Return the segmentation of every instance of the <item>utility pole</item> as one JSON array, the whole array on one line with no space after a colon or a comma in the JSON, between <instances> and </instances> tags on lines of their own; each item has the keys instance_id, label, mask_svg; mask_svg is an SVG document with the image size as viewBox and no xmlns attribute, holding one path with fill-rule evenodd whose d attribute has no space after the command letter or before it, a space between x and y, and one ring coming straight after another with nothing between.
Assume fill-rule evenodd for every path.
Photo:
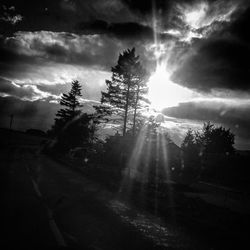
<instances>
[{"instance_id":1,"label":"utility pole","mask_svg":"<svg viewBox=\"0 0 250 250\"><path fill-rule=\"evenodd\" d=\"M10 116L10 129L12 129L13 120L14 116L12 113Z\"/></svg>"}]
</instances>

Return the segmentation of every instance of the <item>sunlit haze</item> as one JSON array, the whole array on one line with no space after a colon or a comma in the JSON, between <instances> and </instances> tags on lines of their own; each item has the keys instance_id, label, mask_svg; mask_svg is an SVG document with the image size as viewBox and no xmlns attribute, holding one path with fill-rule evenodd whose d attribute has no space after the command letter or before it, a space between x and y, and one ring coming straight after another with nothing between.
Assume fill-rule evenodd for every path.
<instances>
[{"instance_id":1,"label":"sunlit haze","mask_svg":"<svg viewBox=\"0 0 250 250\"><path fill-rule=\"evenodd\" d=\"M156 70L152 75L149 80L148 84L149 90L148 96L151 103L152 107L158 110L160 110L167 107L177 106L179 102L184 102L189 100L194 96L194 92L193 91L189 89L176 84L170 80L170 74L167 70L166 65L163 63L157 66Z\"/></svg>"}]
</instances>

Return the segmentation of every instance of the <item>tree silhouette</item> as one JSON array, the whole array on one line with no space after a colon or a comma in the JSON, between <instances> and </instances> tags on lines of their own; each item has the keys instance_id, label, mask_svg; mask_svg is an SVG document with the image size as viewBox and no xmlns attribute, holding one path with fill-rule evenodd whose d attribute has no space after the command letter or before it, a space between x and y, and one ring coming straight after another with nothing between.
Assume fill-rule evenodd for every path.
<instances>
[{"instance_id":1,"label":"tree silhouette","mask_svg":"<svg viewBox=\"0 0 250 250\"><path fill-rule=\"evenodd\" d=\"M190 129L189 129L186 134L181 146L182 152L182 156L183 164L184 170L183 168L184 177L195 178L200 174L201 161L200 156L201 147L197 140L197 132L195 132Z\"/></svg>"},{"instance_id":2,"label":"tree silhouette","mask_svg":"<svg viewBox=\"0 0 250 250\"><path fill-rule=\"evenodd\" d=\"M71 149L78 147L83 148L89 148L93 143L95 139L95 134L97 121L94 118L93 114L82 113L80 109L82 106L78 98L82 96L81 91L81 86L77 80L71 82L72 84L71 89L68 94L63 94L60 101L60 104L66 107L60 109L56 114L55 123L50 132L52 136L56 136L56 141L53 148L58 152L65 153Z\"/></svg>"},{"instance_id":3,"label":"tree silhouette","mask_svg":"<svg viewBox=\"0 0 250 250\"><path fill-rule=\"evenodd\" d=\"M223 126L217 127L213 124L210 122L204 123L204 124L201 132L197 131L188 130L188 131L184 140L182 144L182 148L185 150L197 151L197 153L207 154L230 154L234 153L235 150L233 146L234 142L234 137L235 137L233 133L231 133L230 129L225 129ZM199 148L199 150L196 149Z\"/></svg>"},{"instance_id":4,"label":"tree silhouette","mask_svg":"<svg viewBox=\"0 0 250 250\"><path fill-rule=\"evenodd\" d=\"M150 102L145 96L148 92L147 82L149 77L149 75L147 71L140 65L138 67L137 76L137 80L135 81L134 98L132 104L133 109L134 107L133 123L132 127L133 135L135 135L136 125L136 118L137 118L139 114L138 110L146 106L145 105L145 104L149 104Z\"/></svg>"},{"instance_id":5,"label":"tree silhouette","mask_svg":"<svg viewBox=\"0 0 250 250\"><path fill-rule=\"evenodd\" d=\"M188 130L186 135L181 146L184 166L183 172L184 176L193 179L199 177L201 173L203 176L214 175L219 172L218 165L221 170L222 165L229 165L227 162L229 156L233 154L235 150L233 146L234 142L234 134L230 132L230 129L225 129L223 126L217 127L209 121L203 125L202 131L196 131Z\"/></svg>"},{"instance_id":6,"label":"tree silhouette","mask_svg":"<svg viewBox=\"0 0 250 250\"><path fill-rule=\"evenodd\" d=\"M79 115L76 119L74 119L68 123L62 131L58 134L57 139L55 146L55 149L63 153L68 151L71 149L78 147L89 149L92 145L94 141L95 137L96 125L93 121L93 116L89 114L84 113Z\"/></svg>"},{"instance_id":7,"label":"tree silhouette","mask_svg":"<svg viewBox=\"0 0 250 250\"><path fill-rule=\"evenodd\" d=\"M71 89L69 93L67 94L63 93L63 94L60 101L60 105L65 106L65 108L61 108L56 114L55 123L52 129L55 133L56 134L63 128L64 128L66 124L81 113L82 112L78 109L82 106L79 101L79 97L81 97L82 96L81 91L81 86L77 80L73 80L72 83Z\"/></svg>"},{"instance_id":8,"label":"tree silhouette","mask_svg":"<svg viewBox=\"0 0 250 250\"><path fill-rule=\"evenodd\" d=\"M234 137L235 137L233 133L231 133L230 129L226 129L222 126L218 127L214 127L216 126L210 122L206 122L208 123L204 123L203 129L201 133L197 135L197 142L202 145L204 154L205 153L228 154L232 154L235 150L233 146L234 142Z\"/></svg>"},{"instance_id":9,"label":"tree silhouette","mask_svg":"<svg viewBox=\"0 0 250 250\"><path fill-rule=\"evenodd\" d=\"M146 117L140 114L137 114L137 119L135 120L135 124L131 127L127 129L126 135L131 136L131 135L134 137L140 134L141 133L143 133L145 138L152 137L156 138L160 124L160 123L156 121L155 117L153 116Z\"/></svg>"},{"instance_id":10,"label":"tree silhouette","mask_svg":"<svg viewBox=\"0 0 250 250\"><path fill-rule=\"evenodd\" d=\"M119 56L118 61L116 66L111 68L112 74L111 80L106 80L107 92L102 92L101 103L102 105L96 107L97 114L101 117L107 120L111 119L118 118L117 120L123 122L123 136L126 134L128 122L128 116L129 112L133 112L133 120L132 125L134 129L138 112L138 108L142 107L142 102L148 102L144 96L147 92L147 88L146 83L148 75L145 69L143 69L139 61L139 56L135 56L135 48L126 50L121 54Z\"/></svg>"}]
</instances>

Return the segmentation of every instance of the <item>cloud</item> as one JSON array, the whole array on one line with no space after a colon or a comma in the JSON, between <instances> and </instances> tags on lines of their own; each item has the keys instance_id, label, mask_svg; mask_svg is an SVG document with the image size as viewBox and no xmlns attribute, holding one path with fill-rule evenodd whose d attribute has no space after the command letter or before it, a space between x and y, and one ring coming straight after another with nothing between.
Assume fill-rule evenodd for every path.
<instances>
[{"instance_id":1,"label":"cloud","mask_svg":"<svg viewBox=\"0 0 250 250\"><path fill-rule=\"evenodd\" d=\"M171 139L179 146L181 146L182 142L185 137L186 133L188 130L189 129L198 130L202 127L202 123L201 121L197 121L179 118L164 116L164 121L161 125L166 131L170 136Z\"/></svg>"},{"instance_id":2,"label":"cloud","mask_svg":"<svg viewBox=\"0 0 250 250\"><path fill-rule=\"evenodd\" d=\"M249 70L250 66L250 47L237 40L221 38L214 38L206 41L199 45L199 46L190 56L185 59L177 70L173 74L172 79L176 82L185 86L207 92L214 88L225 88L237 90L250 90L250 74Z\"/></svg>"},{"instance_id":3,"label":"cloud","mask_svg":"<svg viewBox=\"0 0 250 250\"><path fill-rule=\"evenodd\" d=\"M122 1L116 0L86 0L82 1L74 0L64 0L42 1L37 2L30 0L2 0L1 3L8 8L14 5L16 12L17 12L24 17L22 22L18 23L18 28L16 27L10 30L5 30L5 33L10 34L18 30L27 31L31 31L48 30L58 32L58 31L75 32L75 27L77 23L91 21L97 19L103 19L109 22L130 22L137 19L137 18Z\"/></svg>"},{"instance_id":4,"label":"cloud","mask_svg":"<svg viewBox=\"0 0 250 250\"><path fill-rule=\"evenodd\" d=\"M47 62L36 63L36 58L26 56L18 55L16 60L8 60L3 63L0 72L0 77L5 79L5 85L11 86L15 83L16 86L12 92L8 92L7 94L24 98L39 98L43 99L47 97L58 99L58 96L63 93L67 93L70 89L72 80L76 79L79 80L82 85L83 93L84 98L96 100L99 100L101 91L105 89L105 79L109 79L111 73L103 70L77 65L66 64L54 62ZM22 97L20 92L22 89Z\"/></svg>"},{"instance_id":5,"label":"cloud","mask_svg":"<svg viewBox=\"0 0 250 250\"><path fill-rule=\"evenodd\" d=\"M197 33L197 39L193 39L191 44L184 46L184 56L179 58L178 65L172 75L172 80L184 86L206 92L210 92L215 88L238 90L244 90L248 91L250 87L249 83L250 79L249 69L250 65L249 57L250 53L249 39L247 29L250 20L249 15L249 4L245 1L214 1L213 3L203 2L198 2L199 9L193 9L195 5L189 5L182 10L183 16L187 18L182 21L190 28L186 29L194 34L193 38ZM183 39L183 32L179 34L179 39ZM188 36L184 36L184 38L188 38Z\"/></svg>"},{"instance_id":6,"label":"cloud","mask_svg":"<svg viewBox=\"0 0 250 250\"><path fill-rule=\"evenodd\" d=\"M13 25L17 24L18 22L22 21L23 17L20 15L8 16L10 15L5 15L1 17L0 16L0 20L1 20L5 22L11 23Z\"/></svg>"},{"instance_id":7,"label":"cloud","mask_svg":"<svg viewBox=\"0 0 250 250\"><path fill-rule=\"evenodd\" d=\"M46 100L48 101L53 100L57 100L61 97L54 95L45 91L40 90L37 86L28 84L19 85L11 81L1 78L0 79L0 95L5 96L11 96L24 100L34 101L35 100Z\"/></svg>"},{"instance_id":8,"label":"cloud","mask_svg":"<svg viewBox=\"0 0 250 250\"><path fill-rule=\"evenodd\" d=\"M15 7L13 6L9 6L3 5L1 6L0 7L0 23L1 25L1 21L9 23L12 25L15 25L23 20L23 16L17 13L16 14Z\"/></svg>"},{"instance_id":9,"label":"cloud","mask_svg":"<svg viewBox=\"0 0 250 250\"><path fill-rule=\"evenodd\" d=\"M148 39L152 40L153 38L153 31L151 27L137 23L133 22L123 23L109 23L105 21L101 20L96 20L92 22L82 23L79 24L79 29L83 32L87 33L88 34L107 34L112 35L121 39Z\"/></svg>"},{"instance_id":10,"label":"cloud","mask_svg":"<svg viewBox=\"0 0 250 250\"><path fill-rule=\"evenodd\" d=\"M161 0L157 1L145 0L140 0L136 1L130 0L123 0L123 1L130 9L132 11L138 14L145 15L147 15L152 14L152 10L153 6L154 6L157 12L162 11L165 13L170 10L173 5L173 1L169 1Z\"/></svg>"},{"instance_id":11,"label":"cloud","mask_svg":"<svg viewBox=\"0 0 250 250\"><path fill-rule=\"evenodd\" d=\"M225 29L225 33L230 34L245 42L248 42L249 44L250 38L249 32L248 28L250 24L250 7L249 7L242 10L241 11L241 15L238 16L238 18L236 18L234 22L232 22L230 26L229 25L227 29Z\"/></svg>"},{"instance_id":12,"label":"cloud","mask_svg":"<svg viewBox=\"0 0 250 250\"><path fill-rule=\"evenodd\" d=\"M71 87L71 83L69 82L67 82L63 84L53 84L47 85L49 84L43 84L41 83L36 85L38 89L45 92L50 93L54 95L58 95L58 96L62 94L62 93L66 93L70 91Z\"/></svg>"},{"instance_id":13,"label":"cloud","mask_svg":"<svg viewBox=\"0 0 250 250\"><path fill-rule=\"evenodd\" d=\"M121 50L122 50L123 46L119 40L113 39L106 36L94 35L78 35L73 33L45 31L29 32L25 32L19 31L12 36L4 39L3 43L4 53L10 53L13 58L15 54L18 59L21 55L24 60L33 60L39 63L48 62L56 62L68 64L75 64L89 66L87 67L94 66L101 68L108 68L113 64L116 59L116 53ZM109 52L113 50L113 54Z\"/></svg>"},{"instance_id":14,"label":"cloud","mask_svg":"<svg viewBox=\"0 0 250 250\"><path fill-rule=\"evenodd\" d=\"M44 85L65 84L70 82L75 79L80 80L87 87L87 91L88 98L100 99L100 91L104 87L105 81L110 75L111 66L115 64L122 46L119 41L98 35L79 35L62 32L57 32L41 31L39 32L18 32L10 37L0 39L0 75L1 77L21 85L27 84L32 85Z\"/></svg>"},{"instance_id":15,"label":"cloud","mask_svg":"<svg viewBox=\"0 0 250 250\"><path fill-rule=\"evenodd\" d=\"M73 33L44 31L30 32L21 32L17 32L12 36L0 39L0 51L1 55L0 60L1 65L0 72L0 76L13 81L19 84L34 84L39 85L42 83L47 85L52 84L62 84L76 79L83 80L88 86L90 91L94 90L95 94L94 100L97 96L97 88L103 87L106 77L110 76L110 68L115 65L119 54L124 48L128 48L137 45L137 53L141 55L142 61L147 62L152 65L152 51L146 47L147 43L145 42L130 41L122 42L118 39L109 37L103 34L87 35L78 35ZM99 83L102 79L102 84Z\"/></svg>"},{"instance_id":16,"label":"cloud","mask_svg":"<svg viewBox=\"0 0 250 250\"><path fill-rule=\"evenodd\" d=\"M242 1L229 1L219 0L217 1L211 1L211 3L208 1L196 1L192 4L188 4L184 2L176 5L177 12L178 19L179 17L179 22L183 28L180 36L179 37L181 41L190 43L194 38L199 39L206 38L222 27L227 23L231 22L233 15L238 12L239 6Z\"/></svg>"},{"instance_id":17,"label":"cloud","mask_svg":"<svg viewBox=\"0 0 250 250\"><path fill-rule=\"evenodd\" d=\"M167 0L169 1L161 0L158 1L144 0L135 1L127 0L122 1L129 7L131 11L137 14L142 16L144 20L156 19L161 28L176 30L176 29L183 32L187 34L191 32L197 36L201 31L200 28L207 28L217 22L229 22L231 18L235 11L247 1L243 0L229 0L231 1L223 0L203 0Z\"/></svg>"},{"instance_id":18,"label":"cloud","mask_svg":"<svg viewBox=\"0 0 250 250\"><path fill-rule=\"evenodd\" d=\"M139 22L122 22L110 23L103 20L97 20L90 22L83 22L78 25L80 31L85 34L105 34L122 40L141 41L154 43L154 30L151 26L147 24L143 24ZM174 40L176 40L176 36L173 34L164 32L160 31L156 31L158 36L162 42L168 42Z\"/></svg>"}]
</instances>

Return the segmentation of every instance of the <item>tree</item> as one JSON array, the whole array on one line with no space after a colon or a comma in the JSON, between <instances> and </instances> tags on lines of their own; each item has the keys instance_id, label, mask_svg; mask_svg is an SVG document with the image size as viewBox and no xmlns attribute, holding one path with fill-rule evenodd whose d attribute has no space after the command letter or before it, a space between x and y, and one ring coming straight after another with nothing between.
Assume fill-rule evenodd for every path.
<instances>
[{"instance_id":1,"label":"tree","mask_svg":"<svg viewBox=\"0 0 250 250\"><path fill-rule=\"evenodd\" d=\"M55 149L63 153L68 151L71 149L79 147L87 149L89 149L93 143L95 139L96 124L93 121L93 116L89 114L84 113L79 115L76 119L74 119L68 123L66 127L58 134L57 139L55 146Z\"/></svg>"},{"instance_id":2,"label":"tree","mask_svg":"<svg viewBox=\"0 0 250 250\"><path fill-rule=\"evenodd\" d=\"M192 179L197 177L200 173L201 162L200 155L200 145L197 140L197 132L192 131L194 130L189 129L186 134L181 146L182 152L182 156L183 164L184 170L183 168L184 177L187 177Z\"/></svg>"},{"instance_id":3,"label":"tree","mask_svg":"<svg viewBox=\"0 0 250 250\"><path fill-rule=\"evenodd\" d=\"M153 116L146 117L142 115L138 114L137 113L137 118L135 121L135 123L132 127L127 129L127 133L125 133L129 136L133 135L131 136L135 137L143 133L145 138L145 139L150 138L156 138L157 136L158 130L160 126L160 123L156 121L155 117Z\"/></svg>"},{"instance_id":4,"label":"tree","mask_svg":"<svg viewBox=\"0 0 250 250\"><path fill-rule=\"evenodd\" d=\"M234 142L234 134L230 132L230 129L225 129L223 126L217 127L209 121L203 125L202 131L196 131L188 130L181 147L182 151L184 167L183 172L185 177L191 178L191 179L199 177L202 172L203 179L205 175L206 176L216 176L219 170L222 169L222 166L227 165L228 156L234 153L235 150L233 146Z\"/></svg>"},{"instance_id":5,"label":"tree","mask_svg":"<svg viewBox=\"0 0 250 250\"><path fill-rule=\"evenodd\" d=\"M81 86L77 80L73 80L72 83L71 89L69 93L67 94L63 93L63 94L60 101L60 105L65 106L65 108L61 108L56 114L55 123L52 129L57 135L61 130L61 129L65 127L65 125L69 123L72 119L79 115L82 112L78 109L82 106L79 101L79 96L80 98L82 96L81 91Z\"/></svg>"},{"instance_id":6,"label":"tree","mask_svg":"<svg viewBox=\"0 0 250 250\"><path fill-rule=\"evenodd\" d=\"M198 144L202 145L203 151L205 153L226 154L232 154L236 151L235 150L233 146L234 142L234 137L235 137L233 133L231 133L230 129L226 129L222 126L218 127L214 127L216 126L210 122L206 123L205 122L201 133L198 133L196 139Z\"/></svg>"},{"instance_id":7,"label":"tree","mask_svg":"<svg viewBox=\"0 0 250 250\"><path fill-rule=\"evenodd\" d=\"M81 86L77 80L72 81L71 91L67 94L64 93L61 98L60 104L66 108L61 108L56 115L55 123L52 129L52 135L57 137L53 149L61 153L65 153L71 149L79 147L88 149L95 141L95 136L96 126L97 122L92 114L82 113L80 109L82 106L78 98L82 96L81 91Z\"/></svg>"},{"instance_id":8,"label":"tree","mask_svg":"<svg viewBox=\"0 0 250 250\"><path fill-rule=\"evenodd\" d=\"M135 48L126 50L121 54L119 56L118 61L116 66L111 68L112 74L111 80L106 80L107 92L102 92L101 102L101 106L96 107L97 115L107 120L117 118L123 122L123 136L126 134L128 122L128 116L129 112L133 112L133 127L135 127L136 120L138 113L138 108L140 108L143 102L148 102L144 96L147 92L146 82L148 75L145 69L144 70L139 61L139 56L135 56Z\"/></svg>"},{"instance_id":9,"label":"tree","mask_svg":"<svg viewBox=\"0 0 250 250\"><path fill-rule=\"evenodd\" d=\"M182 144L182 148L185 150L194 150L198 153L205 154L203 153L214 154L230 154L234 153L235 150L233 146L234 142L234 137L235 137L233 133L231 133L230 129L225 129L223 126L217 127L213 124L210 122L204 123L204 124L201 132L197 131L188 130L187 134Z\"/></svg>"},{"instance_id":10,"label":"tree","mask_svg":"<svg viewBox=\"0 0 250 250\"><path fill-rule=\"evenodd\" d=\"M148 92L147 82L149 77L149 75L147 71L140 65L138 66L137 79L135 82L134 99L132 103L132 106L134 110L133 121L132 129L133 133L133 137L135 135L136 125L136 119L139 113L138 112L139 109L145 107L145 104L149 104L150 102L145 96Z\"/></svg>"}]
</instances>

